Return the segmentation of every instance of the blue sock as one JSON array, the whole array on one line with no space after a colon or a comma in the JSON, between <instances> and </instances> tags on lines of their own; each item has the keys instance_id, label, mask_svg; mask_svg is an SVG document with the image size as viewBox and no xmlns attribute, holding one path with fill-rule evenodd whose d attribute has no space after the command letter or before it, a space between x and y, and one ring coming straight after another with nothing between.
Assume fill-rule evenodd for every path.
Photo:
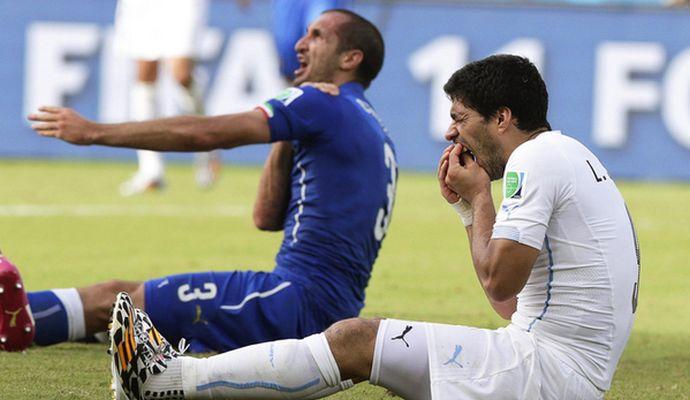
<instances>
[{"instance_id":1,"label":"blue sock","mask_svg":"<svg viewBox=\"0 0 690 400\"><path fill-rule=\"evenodd\" d=\"M35 344L45 346L68 341L83 339L85 335L83 309L79 295L75 289L58 289L54 290L28 293L28 299L36 325Z\"/></svg>"}]
</instances>

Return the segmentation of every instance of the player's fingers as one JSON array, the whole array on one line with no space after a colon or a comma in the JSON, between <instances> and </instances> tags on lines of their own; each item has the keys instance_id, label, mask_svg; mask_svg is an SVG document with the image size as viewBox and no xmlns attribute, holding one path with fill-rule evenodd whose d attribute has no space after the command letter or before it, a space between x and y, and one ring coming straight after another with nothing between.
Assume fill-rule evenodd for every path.
<instances>
[{"instance_id":1,"label":"player's fingers","mask_svg":"<svg viewBox=\"0 0 690 400\"><path fill-rule=\"evenodd\" d=\"M32 113L27 116L27 119L31 121L38 121L49 122L56 121L58 117L54 114L42 113Z\"/></svg>"},{"instance_id":2,"label":"player's fingers","mask_svg":"<svg viewBox=\"0 0 690 400\"><path fill-rule=\"evenodd\" d=\"M43 130L36 130L37 133L42 136L49 137L57 137L59 132L57 129L47 129Z\"/></svg>"},{"instance_id":3,"label":"player's fingers","mask_svg":"<svg viewBox=\"0 0 690 400\"><path fill-rule=\"evenodd\" d=\"M471 164L476 164L476 162L470 153L466 152L460 154L461 160L462 158L462 163L466 166L473 165Z\"/></svg>"},{"instance_id":4,"label":"player's fingers","mask_svg":"<svg viewBox=\"0 0 690 400\"><path fill-rule=\"evenodd\" d=\"M444 161L448 159L448 155L449 153L448 151L444 151L439 159L439 160L438 164L437 169L440 169L441 165Z\"/></svg>"},{"instance_id":5,"label":"player's fingers","mask_svg":"<svg viewBox=\"0 0 690 400\"><path fill-rule=\"evenodd\" d=\"M41 106L40 108L39 106L39 111L45 112L48 113L55 113L59 112L62 108L63 107L47 106Z\"/></svg>"},{"instance_id":6,"label":"player's fingers","mask_svg":"<svg viewBox=\"0 0 690 400\"><path fill-rule=\"evenodd\" d=\"M452 144L445 148L442 154L446 159L452 150L454 146L454 144Z\"/></svg>"},{"instance_id":7,"label":"player's fingers","mask_svg":"<svg viewBox=\"0 0 690 400\"><path fill-rule=\"evenodd\" d=\"M453 168L458 165L460 164L460 155L462 151L462 145L458 144L456 144L451 151L449 155L449 168Z\"/></svg>"},{"instance_id":8,"label":"player's fingers","mask_svg":"<svg viewBox=\"0 0 690 400\"><path fill-rule=\"evenodd\" d=\"M453 183L452 180L449 175L446 175L445 179L444 180L445 185L450 188Z\"/></svg>"},{"instance_id":9,"label":"player's fingers","mask_svg":"<svg viewBox=\"0 0 690 400\"><path fill-rule=\"evenodd\" d=\"M442 181L445 180L446 174L447 176L448 165L448 161L446 160L444 160L439 168L438 175L438 179Z\"/></svg>"},{"instance_id":10,"label":"player's fingers","mask_svg":"<svg viewBox=\"0 0 690 400\"><path fill-rule=\"evenodd\" d=\"M53 130L57 130L58 128L57 123L51 122L43 122L41 123L35 123L31 125L31 128L39 133L43 131Z\"/></svg>"}]
</instances>

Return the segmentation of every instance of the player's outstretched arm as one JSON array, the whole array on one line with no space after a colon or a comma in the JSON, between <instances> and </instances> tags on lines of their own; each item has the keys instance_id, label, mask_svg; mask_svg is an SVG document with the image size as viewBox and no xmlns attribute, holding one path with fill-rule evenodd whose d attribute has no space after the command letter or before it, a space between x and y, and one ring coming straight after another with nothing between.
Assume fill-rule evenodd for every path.
<instances>
[{"instance_id":1,"label":"player's outstretched arm","mask_svg":"<svg viewBox=\"0 0 690 400\"><path fill-rule=\"evenodd\" d=\"M60 107L41 107L38 113L29 114L28 119L34 122L31 127L42 136L54 137L76 145L100 145L162 151L179 151L186 152L228 148L257 143L267 143L271 140L268 123L263 113L258 110L235 114L218 116L183 116L139 122L130 122L114 124L103 124L94 122L84 118L72 109Z\"/></svg>"},{"instance_id":2,"label":"player's outstretched arm","mask_svg":"<svg viewBox=\"0 0 690 400\"><path fill-rule=\"evenodd\" d=\"M254 206L253 219L255 224L258 229L268 231L278 231L283 229L285 215L286 215L290 197L290 186L291 182L290 178L292 163L293 148L291 143L287 141L281 141L273 144L269 155L266 160L260 181L257 195Z\"/></svg>"}]
</instances>

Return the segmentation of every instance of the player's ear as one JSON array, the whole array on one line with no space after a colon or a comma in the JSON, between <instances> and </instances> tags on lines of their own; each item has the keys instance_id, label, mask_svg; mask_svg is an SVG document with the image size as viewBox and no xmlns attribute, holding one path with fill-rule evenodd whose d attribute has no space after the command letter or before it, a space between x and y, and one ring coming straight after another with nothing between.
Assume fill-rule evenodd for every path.
<instances>
[{"instance_id":1,"label":"player's ear","mask_svg":"<svg viewBox=\"0 0 690 400\"><path fill-rule=\"evenodd\" d=\"M513 121L512 111L507 107L500 107L496 114L496 122L498 129L499 133L506 132L510 127Z\"/></svg>"},{"instance_id":2,"label":"player's ear","mask_svg":"<svg viewBox=\"0 0 690 400\"><path fill-rule=\"evenodd\" d=\"M364 55L362 51L358 49L355 49L342 52L340 58L340 69L347 71L352 71L356 70L363 61Z\"/></svg>"}]
</instances>

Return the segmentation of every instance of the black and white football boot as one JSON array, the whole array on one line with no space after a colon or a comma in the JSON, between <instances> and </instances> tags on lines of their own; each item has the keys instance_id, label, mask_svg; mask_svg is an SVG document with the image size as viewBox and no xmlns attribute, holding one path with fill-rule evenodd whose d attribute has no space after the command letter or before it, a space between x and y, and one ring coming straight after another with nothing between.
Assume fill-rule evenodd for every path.
<instances>
[{"instance_id":1,"label":"black and white football boot","mask_svg":"<svg viewBox=\"0 0 690 400\"><path fill-rule=\"evenodd\" d=\"M112 313L110 329L110 345L113 399L118 400L147 400L151 399L184 400L184 394L182 390L172 390L157 392L153 392L145 388L147 380L150 376L159 374L166 370L168 361L181 355L186 350L184 340L180 341L181 351L174 349L168 341L158 332L145 312L133 306L131 299L127 293L121 292L117 296Z\"/></svg>"}]
</instances>

